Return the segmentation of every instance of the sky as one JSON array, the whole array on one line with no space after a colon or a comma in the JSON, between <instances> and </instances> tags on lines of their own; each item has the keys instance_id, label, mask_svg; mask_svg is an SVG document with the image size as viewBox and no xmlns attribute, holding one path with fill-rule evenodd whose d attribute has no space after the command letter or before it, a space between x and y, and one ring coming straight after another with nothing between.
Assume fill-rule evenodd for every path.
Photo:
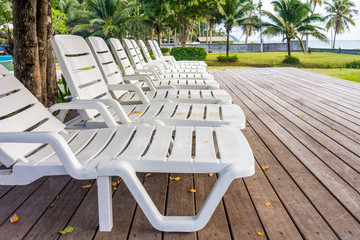
<instances>
[{"instance_id":1,"label":"sky","mask_svg":"<svg viewBox=\"0 0 360 240\"><path fill-rule=\"evenodd\" d=\"M360 0L351 0L354 1L359 12L354 18L355 20L356 26L354 27L351 26L350 31L336 37L338 41L339 40L360 40ZM272 12L273 12L273 8L271 4L272 0L262 0L263 5L262 9ZM242 36L242 32L237 26L232 33L232 34L238 38L242 37L241 38L240 41L244 41L245 39L245 35ZM321 7L317 6L315 12L322 14L324 16L326 15L326 11L324 9L324 3ZM257 34L252 36L249 39L250 42L259 42L260 36ZM268 37L264 36L263 37L264 41L280 41L282 37L276 37L269 39ZM331 36L331 34L330 29L329 32L325 32L325 33L328 37L329 40ZM325 25L326 24L322 23L318 26L324 27ZM309 37L309 40L314 40L314 38ZM255 3L260 1L258 0L254 0ZM305 0L302 1L305 2Z\"/></svg>"}]
</instances>

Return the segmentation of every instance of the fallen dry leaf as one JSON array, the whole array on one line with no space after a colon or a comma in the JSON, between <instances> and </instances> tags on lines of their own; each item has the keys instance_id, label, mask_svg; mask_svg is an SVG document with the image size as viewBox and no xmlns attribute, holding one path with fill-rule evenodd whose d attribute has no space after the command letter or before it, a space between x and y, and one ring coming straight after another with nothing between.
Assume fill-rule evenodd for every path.
<instances>
[{"instance_id":1,"label":"fallen dry leaf","mask_svg":"<svg viewBox=\"0 0 360 240\"><path fill-rule=\"evenodd\" d=\"M179 113L176 115L182 115L184 113Z\"/></svg>"},{"instance_id":2,"label":"fallen dry leaf","mask_svg":"<svg viewBox=\"0 0 360 240\"><path fill-rule=\"evenodd\" d=\"M122 180L123 179L120 179L116 182L119 184Z\"/></svg>"},{"instance_id":3,"label":"fallen dry leaf","mask_svg":"<svg viewBox=\"0 0 360 240\"><path fill-rule=\"evenodd\" d=\"M142 113L142 111L135 111L135 113L138 113L136 114L141 113Z\"/></svg>"},{"instance_id":4,"label":"fallen dry leaf","mask_svg":"<svg viewBox=\"0 0 360 240\"><path fill-rule=\"evenodd\" d=\"M299 115L300 119L301 118L305 117L303 115Z\"/></svg>"},{"instance_id":5,"label":"fallen dry leaf","mask_svg":"<svg viewBox=\"0 0 360 240\"><path fill-rule=\"evenodd\" d=\"M213 176L215 174L212 173L207 174L209 175L209 177Z\"/></svg>"},{"instance_id":6,"label":"fallen dry leaf","mask_svg":"<svg viewBox=\"0 0 360 240\"><path fill-rule=\"evenodd\" d=\"M194 114L194 116L198 116L198 114Z\"/></svg>"},{"instance_id":7,"label":"fallen dry leaf","mask_svg":"<svg viewBox=\"0 0 360 240\"><path fill-rule=\"evenodd\" d=\"M52 202L49 206L49 208L52 208L54 206L54 202Z\"/></svg>"},{"instance_id":8,"label":"fallen dry leaf","mask_svg":"<svg viewBox=\"0 0 360 240\"><path fill-rule=\"evenodd\" d=\"M130 117L131 113L130 113L126 116Z\"/></svg>"},{"instance_id":9,"label":"fallen dry leaf","mask_svg":"<svg viewBox=\"0 0 360 240\"><path fill-rule=\"evenodd\" d=\"M144 176L147 177L148 177L152 175L151 173L148 173Z\"/></svg>"},{"instance_id":10,"label":"fallen dry leaf","mask_svg":"<svg viewBox=\"0 0 360 240\"><path fill-rule=\"evenodd\" d=\"M190 189L189 192L195 193L197 191L194 189Z\"/></svg>"},{"instance_id":11,"label":"fallen dry leaf","mask_svg":"<svg viewBox=\"0 0 360 240\"><path fill-rule=\"evenodd\" d=\"M116 186L117 184L117 182L112 182L112 186Z\"/></svg>"},{"instance_id":12,"label":"fallen dry leaf","mask_svg":"<svg viewBox=\"0 0 360 240\"><path fill-rule=\"evenodd\" d=\"M74 228L72 227L66 227L63 231L59 231L60 234L65 235L65 234L73 232Z\"/></svg>"},{"instance_id":13,"label":"fallen dry leaf","mask_svg":"<svg viewBox=\"0 0 360 240\"><path fill-rule=\"evenodd\" d=\"M272 204L270 203L265 203L265 206L268 207Z\"/></svg>"},{"instance_id":14,"label":"fallen dry leaf","mask_svg":"<svg viewBox=\"0 0 360 240\"><path fill-rule=\"evenodd\" d=\"M12 223L16 223L19 219L20 218L16 215L18 214L14 214L10 219L11 224Z\"/></svg>"},{"instance_id":15,"label":"fallen dry leaf","mask_svg":"<svg viewBox=\"0 0 360 240\"><path fill-rule=\"evenodd\" d=\"M331 128L331 130L335 130L335 128Z\"/></svg>"},{"instance_id":16,"label":"fallen dry leaf","mask_svg":"<svg viewBox=\"0 0 360 240\"><path fill-rule=\"evenodd\" d=\"M118 189L116 188L115 186L113 189L114 191Z\"/></svg>"},{"instance_id":17,"label":"fallen dry leaf","mask_svg":"<svg viewBox=\"0 0 360 240\"><path fill-rule=\"evenodd\" d=\"M85 185L80 188L84 189L87 189L91 187L92 187L91 183L90 185Z\"/></svg>"},{"instance_id":18,"label":"fallen dry leaf","mask_svg":"<svg viewBox=\"0 0 360 240\"><path fill-rule=\"evenodd\" d=\"M263 166L262 169L264 171L268 170L269 166Z\"/></svg>"},{"instance_id":19,"label":"fallen dry leaf","mask_svg":"<svg viewBox=\"0 0 360 240\"><path fill-rule=\"evenodd\" d=\"M178 181L182 178L178 177L171 177L170 175L169 179L173 181L173 180Z\"/></svg>"},{"instance_id":20,"label":"fallen dry leaf","mask_svg":"<svg viewBox=\"0 0 360 240\"><path fill-rule=\"evenodd\" d=\"M265 235L264 234L263 230L262 232L258 232L257 234L261 236Z\"/></svg>"}]
</instances>

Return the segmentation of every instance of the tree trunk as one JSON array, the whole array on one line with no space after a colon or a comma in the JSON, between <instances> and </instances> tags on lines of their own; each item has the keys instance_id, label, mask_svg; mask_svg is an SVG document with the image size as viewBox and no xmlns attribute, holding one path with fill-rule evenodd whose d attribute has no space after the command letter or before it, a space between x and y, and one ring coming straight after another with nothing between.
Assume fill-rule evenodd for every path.
<instances>
[{"instance_id":1,"label":"tree trunk","mask_svg":"<svg viewBox=\"0 0 360 240\"><path fill-rule=\"evenodd\" d=\"M47 106L51 105L57 101L56 73L54 55L50 40L52 32L50 4L48 0L13 0L14 29L14 66L15 76L37 97L40 102Z\"/></svg>"},{"instance_id":2,"label":"tree trunk","mask_svg":"<svg viewBox=\"0 0 360 240\"><path fill-rule=\"evenodd\" d=\"M194 22L194 18L191 23L191 27L189 28L191 28L189 41L192 42L193 32Z\"/></svg>"},{"instance_id":3,"label":"tree trunk","mask_svg":"<svg viewBox=\"0 0 360 240\"><path fill-rule=\"evenodd\" d=\"M151 28L151 41L153 41L154 30L155 29Z\"/></svg>"},{"instance_id":4,"label":"tree trunk","mask_svg":"<svg viewBox=\"0 0 360 240\"><path fill-rule=\"evenodd\" d=\"M245 44L249 43L248 42L248 39L250 35L251 30L251 26L247 26L246 29L246 33ZM252 11L251 9L249 16L250 20L252 16Z\"/></svg>"},{"instance_id":5,"label":"tree trunk","mask_svg":"<svg viewBox=\"0 0 360 240\"><path fill-rule=\"evenodd\" d=\"M207 45L208 43L209 29L209 22L207 19L207 27L206 40Z\"/></svg>"},{"instance_id":6,"label":"tree trunk","mask_svg":"<svg viewBox=\"0 0 360 240\"><path fill-rule=\"evenodd\" d=\"M160 48L161 46L161 32L159 31L157 35L158 37L158 42Z\"/></svg>"},{"instance_id":7,"label":"tree trunk","mask_svg":"<svg viewBox=\"0 0 360 240\"><path fill-rule=\"evenodd\" d=\"M229 37L231 29L226 28L228 29L226 30L227 32L227 39L226 54L226 58L228 58L229 54L229 39L230 35Z\"/></svg>"},{"instance_id":8,"label":"tree trunk","mask_svg":"<svg viewBox=\"0 0 360 240\"><path fill-rule=\"evenodd\" d=\"M287 38L287 44L288 56L291 56L291 51L290 44L290 40L291 39Z\"/></svg>"},{"instance_id":9,"label":"tree trunk","mask_svg":"<svg viewBox=\"0 0 360 240\"><path fill-rule=\"evenodd\" d=\"M334 31L334 39L332 48L335 49L335 45L336 35L336 31Z\"/></svg>"},{"instance_id":10,"label":"tree trunk","mask_svg":"<svg viewBox=\"0 0 360 240\"><path fill-rule=\"evenodd\" d=\"M211 23L210 26L210 44L212 44L212 37L213 27L213 23Z\"/></svg>"},{"instance_id":11,"label":"tree trunk","mask_svg":"<svg viewBox=\"0 0 360 240\"><path fill-rule=\"evenodd\" d=\"M168 44L172 43L171 42L170 40L171 36L171 30L169 30L168 37L169 35L168 40Z\"/></svg>"},{"instance_id":12,"label":"tree trunk","mask_svg":"<svg viewBox=\"0 0 360 240\"><path fill-rule=\"evenodd\" d=\"M178 40L177 42L177 30L175 27L174 36L174 44L177 44Z\"/></svg>"}]
</instances>

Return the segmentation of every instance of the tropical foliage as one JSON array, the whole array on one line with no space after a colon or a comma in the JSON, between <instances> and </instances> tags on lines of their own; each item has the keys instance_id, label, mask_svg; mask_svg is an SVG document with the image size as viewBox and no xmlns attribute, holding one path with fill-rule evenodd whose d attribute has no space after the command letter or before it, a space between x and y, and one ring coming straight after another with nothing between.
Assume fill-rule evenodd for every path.
<instances>
[{"instance_id":1,"label":"tropical foliage","mask_svg":"<svg viewBox=\"0 0 360 240\"><path fill-rule=\"evenodd\" d=\"M355 23L353 19L353 14L357 14L358 12L359 11L355 8L355 4L353 1L349 0L333 0L332 3L326 2L325 3L325 9L328 13L329 14L325 16L326 22L326 29L328 30L332 28L334 31L333 48L335 48L335 44L336 36L337 35L344 33L346 30L350 31L350 25L355 26Z\"/></svg>"},{"instance_id":2,"label":"tropical foliage","mask_svg":"<svg viewBox=\"0 0 360 240\"><path fill-rule=\"evenodd\" d=\"M323 41L327 40L326 36L321 32L322 28L316 25L316 21L317 22L323 21L323 18L318 14L312 12L310 6L301 2L300 0L279 0L271 2L273 3L275 14L268 11L262 11L269 19L270 21L263 24L266 28L264 31L264 35L275 36L283 36L287 43L288 51L288 56L292 55L291 54L290 41L294 39L299 41L304 52L305 51L301 36L306 34L311 35L316 38Z\"/></svg>"}]
</instances>

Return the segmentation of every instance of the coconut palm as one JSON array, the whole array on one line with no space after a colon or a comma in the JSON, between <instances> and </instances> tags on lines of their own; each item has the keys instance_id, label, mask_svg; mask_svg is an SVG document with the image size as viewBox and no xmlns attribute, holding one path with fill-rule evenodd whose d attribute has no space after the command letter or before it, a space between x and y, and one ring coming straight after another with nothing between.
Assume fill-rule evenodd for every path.
<instances>
[{"instance_id":1,"label":"coconut palm","mask_svg":"<svg viewBox=\"0 0 360 240\"><path fill-rule=\"evenodd\" d=\"M81 23L74 26L72 33L75 34L81 35L85 37L90 35L93 36L101 36L107 39L111 37L117 37L121 38L125 28L125 23L132 17L134 17L132 13L136 10L136 0L89 0L85 2L85 6L86 10L76 12L79 17L75 20Z\"/></svg>"},{"instance_id":2,"label":"coconut palm","mask_svg":"<svg viewBox=\"0 0 360 240\"><path fill-rule=\"evenodd\" d=\"M325 18L327 20L325 28L328 30L333 27L334 31L333 48L335 48L335 45L336 35L344 33L346 30L350 31L350 27L349 25L355 26L355 23L353 19L352 20L353 14L358 14L358 10L355 8L355 4L353 1L349 0L333 0L332 3L325 2L326 8L325 6L325 10L329 13Z\"/></svg>"},{"instance_id":3,"label":"coconut palm","mask_svg":"<svg viewBox=\"0 0 360 240\"><path fill-rule=\"evenodd\" d=\"M327 40L326 36L319 31L324 30L320 27L312 24L316 22L323 21L323 18L318 14L312 13L312 12L308 4L304 4L299 0L278 0L272 2L276 15L270 12L266 11L262 11L270 20L270 22L266 22L263 24L266 28L263 33L263 34L271 36L284 36L287 42L288 53L289 57L291 54L290 41L293 39L297 39L300 43L302 50L305 51L303 43L299 35L306 34L311 35L320 40L325 41Z\"/></svg>"},{"instance_id":4,"label":"coconut palm","mask_svg":"<svg viewBox=\"0 0 360 240\"><path fill-rule=\"evenodd\" d=\"M229 51L229 41L230 33L233 27L237 25L238 25L239 22L243 22L245 17L247 13L251 8L251 4L249 0L224 0L219 6L218 8L221 15L222 20L224 21L224 25L227 35L227 40L226 57L228 57Z\"/></svg>"}]
</instances>

